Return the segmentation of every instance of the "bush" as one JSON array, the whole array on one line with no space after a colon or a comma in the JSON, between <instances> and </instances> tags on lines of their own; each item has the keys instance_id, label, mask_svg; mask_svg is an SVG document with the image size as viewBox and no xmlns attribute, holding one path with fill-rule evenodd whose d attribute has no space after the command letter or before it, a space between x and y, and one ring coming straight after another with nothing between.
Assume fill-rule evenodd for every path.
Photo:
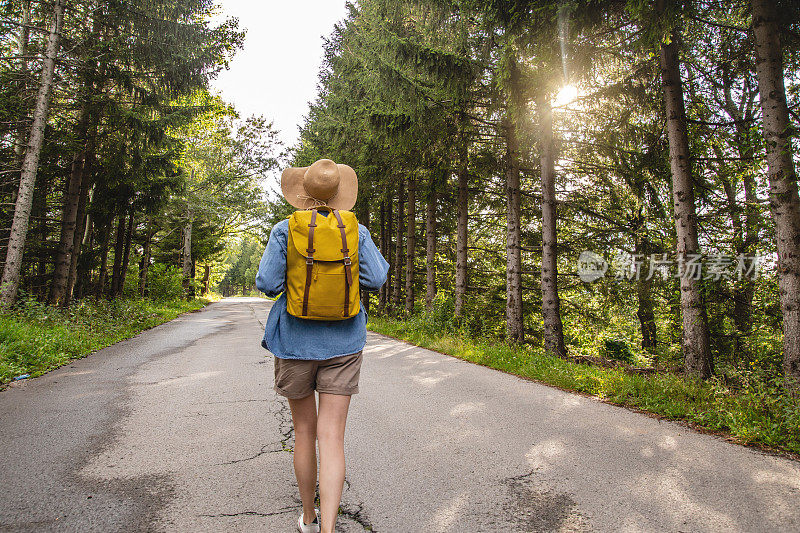
<instances>
[{"instance_id":1,"label":"bush","mask_svg":"<svg viewBox=\"0 0 800 533\"><path fill-rule=\"evenodd\" d=\"M167 301L180 299L185 296L185 291L183 287L183 277L182 270L176 266L167 265L160 263L156 263L149 268L147 285L148 289L148 297L155 301Z\"/></svg>"},{"instance_id":2,"label":"bush","mask_svg":"<svg viewBox=\"0 0 800 533\"><path fill-rule=\"evenodd\" d=\"M636 358L625 341L612 339L605 339L604 344L600 352L600 356L610 359L621 361L630 364L636 364Z\"/></svg>"},{"instance_id":3,"label":"bush","mask_svg":"<svg viewBox=\"0 0 800 533\"><path fill-rule=\"evenodd\" d=\"M131 262L128 268L125 279L122 293L124 298L137 298L139 295L139 266L138 262Z\"/></svg>"},{"instance_id":4,"label":"bush","mask_svg":"<svg viewBox=\"0 0 800 533\"><path fill-rule=\"evenodd\" d=\"M429 333L438 332L450 332L455 331L459 326L454 314L454 302L453 298L446 295L442 292L439 292L434 299L432 307L430 311L424 311L411 318L420 322L424 330Z\"/></svg>"}]
</instances>

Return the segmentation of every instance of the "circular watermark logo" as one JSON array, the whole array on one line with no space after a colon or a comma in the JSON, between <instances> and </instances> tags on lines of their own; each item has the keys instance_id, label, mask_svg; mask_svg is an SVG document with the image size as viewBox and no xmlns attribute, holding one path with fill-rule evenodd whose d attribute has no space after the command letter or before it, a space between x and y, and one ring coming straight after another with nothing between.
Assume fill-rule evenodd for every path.
<instances>
[{"instance_id":1,"label":"circular watermark logo","mask_svg":"<svg viewBox=\"0 0 800 533\"><path fill-rule=\"evenodd\" d=\"M584 282L589 283L597 280L605 275L609 267L608 263L602 256L590 251L583 251L578 257L577 273L580 279Z\"/></svg>"}]
</instances>

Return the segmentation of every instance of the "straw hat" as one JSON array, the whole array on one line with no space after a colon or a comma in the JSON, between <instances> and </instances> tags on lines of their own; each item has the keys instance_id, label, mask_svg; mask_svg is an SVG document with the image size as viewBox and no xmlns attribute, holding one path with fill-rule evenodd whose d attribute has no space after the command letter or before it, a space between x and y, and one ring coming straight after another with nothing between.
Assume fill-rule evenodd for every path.
<instances>
[{"instance_id":1,"label":"straw hat","mask_svg":"<svg viewBox=\"0 0 800 533\"><path fill-rule=\"evenodd\" d=\"M281 190L288 203L299 209L311 209L316 207L325 206L341 210L350 210L355 204L358 188L358 181L356 173L350 166L336 163L329 159L320 159L308 167L292 167L283 171L281 178Z\"/></svg>"}]
</instances>

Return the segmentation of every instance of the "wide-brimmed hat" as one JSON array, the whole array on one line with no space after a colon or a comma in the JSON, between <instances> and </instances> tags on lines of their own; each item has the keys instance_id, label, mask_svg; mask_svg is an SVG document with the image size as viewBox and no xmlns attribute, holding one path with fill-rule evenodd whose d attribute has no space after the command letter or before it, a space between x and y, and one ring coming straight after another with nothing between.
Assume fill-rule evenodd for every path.
<instances>
[{"instance_id":1,"label":"wide-brimmed hat","mask_svg":"<svg viewBox=\"0 0 800 533\"><path fill-rule=\"evenodd\" d=\"M329 159L320 159L308 167L291 167L283 171L281 178L281 190L288 203L299 209L310 209L323 206L341 210L350 210L355 204L358 188L358 181L356 173L350 166L343 164L337 164Z\"/></svg>"}]
</instances>

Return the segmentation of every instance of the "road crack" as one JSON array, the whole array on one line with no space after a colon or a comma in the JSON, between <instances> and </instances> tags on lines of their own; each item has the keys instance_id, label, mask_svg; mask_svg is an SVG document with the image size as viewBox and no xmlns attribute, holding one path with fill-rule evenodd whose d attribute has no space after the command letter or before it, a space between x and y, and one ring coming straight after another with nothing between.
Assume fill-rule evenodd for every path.
<instances>
[{"instance_id":1,"label":"road crack","mask_svg":"<svg viewBox=\"0 0 800 533\"><path fill-rule=\"evenodd\" d=\"M256 312L254 307L250 304L250 309L253 316L259 323L263 329L265 327L265 323L261 321L261 320Z\"/></svg>"},{"instance_id":2,"label":"road crack","mask_svg":"<svg viewBox=\"0 0 800 533\"><path fill-rule=\"evenodd\" d=\"M260 450L255 454L251 456L239 459L235 459L227 462L219 463L215 466L231 465L249 461L256 459L265 454L274 451L280 451L278 450L270 450L269 448L273 444L269 444L262 446Z\"/></svg>"},{"instance_id":3,"label":"road crack","mask_svg":"<svg viewBox=\"0 0 800 533\"><path fill-rule=\"evenodd\" d=\"M289 508L284 508L280 510L272 512L268 512L248 511L250 510L233 513L205 514L198 515L202 517L215 518L223 518L232 517L249 516L266 517L280 515L295 511L294 507Z\"/></svg>"},{"instance_id":4,"label":"road crack","mask_svg":"<svg viewBox=\"0 0 800 533\"><path fill-rule=\"evenodd\" d=\"M266 402L271 401L268 399L246 399L242 400L229 400L206 402L200 403L194 405L204 405L225 404L249 403L254 402Z\"/></svg>"},{"instance_id":5,"label":"road crack","mask_svg":"<svg viewBox=\"0 0 800 533\"><path fill-rule=\"evenodd\" d=\"M377 533L369 519L366 515L364 509L364 505L361 501L357 504L351 504L343 500L339 508L339 515L347 518L357 523L366 531Z\"/></svg>"},{"instance_id":6,"label":"road crack","mask_svg":"<svg viewBox=\"0 0 800 533\"><path fill-rule=\"evenodd\" d=\"M276 442L267 443L262 446L258 452L250 456L219 463L215 466L231 465L254 460L266 454L281 452L293 452L293 444L294 430L291 418L290 409L287 401L280 397L277 403L278 407L276 412L270 405L270 410L277 420L279 424L280 439Z\"/></svg>"},{"instance_id":7,"label":"road crack","mask_svg":"<svg viewBox=\"0 0 800 533\"><path fill-rule=\"evenodd\" d=\"M289 405L287 400L280 396L278 403L279 407L278 411L273 413L276 417L279 423L279 430L281 434L280 445L280 449L274 451L282 451L293 452L294 429Z\"/></svg>"}]
</instances>

